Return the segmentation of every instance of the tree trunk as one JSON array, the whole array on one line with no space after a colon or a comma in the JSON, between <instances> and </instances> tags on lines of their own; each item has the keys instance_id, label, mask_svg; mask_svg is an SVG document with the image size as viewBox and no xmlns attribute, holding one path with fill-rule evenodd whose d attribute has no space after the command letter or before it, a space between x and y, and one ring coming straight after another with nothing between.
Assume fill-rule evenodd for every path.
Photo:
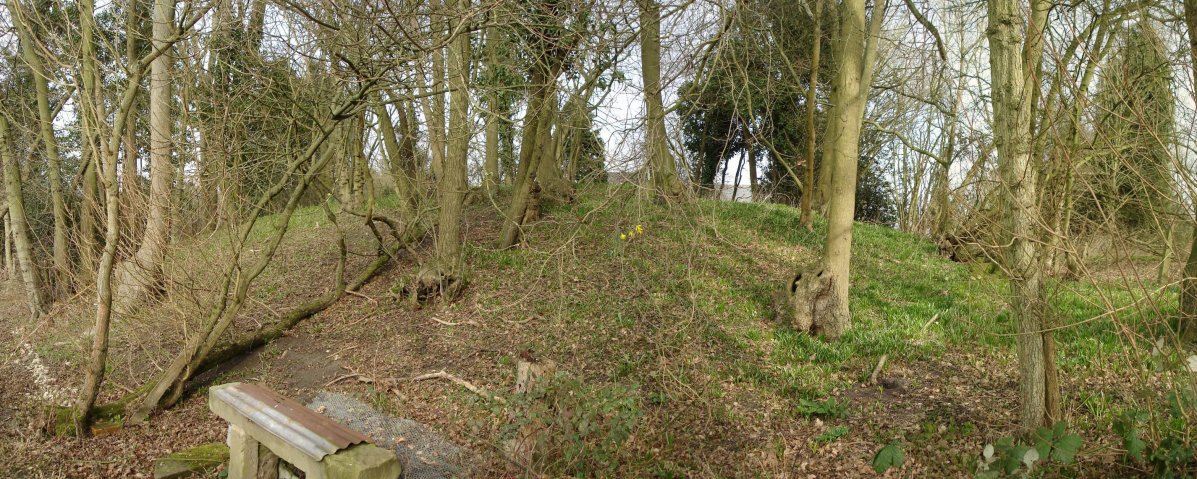
<instances>
[{"instance_id":1,"label":"tree trunk","mask_svg":"<svg viewBox=\"0 0 1197 479\"><path fill-rule=\"evenodd\" d=\"M864 0L847 0L841 5L840 24L836 52L839 68L833 98L835 116L830 121L838 126L835 136L828 137L833 143L829 150L825 150L823 162L832 166L829 190L828 230L821 271L831 284L830 306L822 316L813 319L812 332L836 339L850 327L851 319L849 307L850 268L852 233L859 152L859 141L864 112L872 76L872 63L875 56L876 41L886 10L886 1L878 2L874 9L870 31L866 32Z\"/></svg>"},{"instance_id":2,"label":"tree trunk","mask_svg":"<svg viewBox=\"0 0 1197 479\"><path fill-rule=\"evenodd\" d=\"M16 280L17 276L15 269L12 247L13 241L12 222L9 208L7 204L4 209L5 213L3 219L4 222L3 227L4 229L2 237L4 254L4 263L6 274L6 280L10 282Z\"/></svg>"},{"instance_id":3,"label":"tree trunk","mask_svg":"<svg viewBox=\"0 0 1197 479\"><path fill-rule=\"evenodd\" d=\"M750 193L751 202L758 202L758 197L757 163L755 147L751 145L748 149L749 179Z\"/></svg>"},{"instance_id":4,"label":"tree trunk","mask_svg":"<svg viewBox=\"0 0 1197 479\"><path fill-rule=\"evenodd\" d=\"M1184 268L1184 277L1181 282L1180 308L1181 312L1180 328L1184 333L1184 337L1190 341L1197 341L1197 223L1194 223L1193 243L1190 249L1190 253ZM1185 26L1188 33L1191 59L1197 62L1197 0L1183 0ZM1197 64L1193 64L1193 76L1197 79Z\"/></svg>"},{"instance_id":5,"label":"tree trunk","mask_svg":"<svg viewBox=\"0 0 1197 479\"><path fill-rule=\"evenodd\" d=\"M0 112L0 159L3 163L4 176L10 222L17 260L19 264L21 278L26 290L27 300L32 316L36 318L46 312L46 299L37 273L38 269L33 256L33 247L23 199L21 174L12 146L7 112Z\"/></svg>"},{"instance_id":6,"label":"tree trunk","mask_svg":"<svg viewBox=\"0 0 1197 479\"><path fill-rule=\"evenodd\" d=\"M558 121L561 116L556 88L553 93L545 102L541 120L542 127L537 131L540 138L537 143L544 142L538 152L542 155L538 162L537 180L541 188L541 195L565 202L572 202L574 194L573 185L566 181L562 168L560 159L556 153L556 144L564 135Z\"/></svg>"},{"instance_id":7,"label":"tree trunk","mask_svg":"<svg viewBox=\"0 0 1197 479\"><path fill-rule=\"evenodd\" d=\"M137 214L130 214L141 208L142 200L138 167L138 148L136 142L136 122L130 121L125 125L123 150L124 154L121 172L121 200L125 202L125 209L126 237L134 239L140 232L140 222ZM129 65L135 65L139 59L139 39L143 30L141 15L139 9L139 0L126 0L125 5L127 10L125 19L126 39L126 59Z\"/></svg>"},{"instance_id":8,"label":"tree trunk","mask_svg":"<svg viewBox=\"0 0 1197 479\"><path fill-rule=\"evenodd\" d=\"M1173 251L1175 240L1176 223L1170 216L1165 219L1167 223L1164 238L1164 249L1157 273L1157 283L1162 285L1166 283L1171 275L1172 265Z\"/></svg>"},{"instance_id":9,"label":"tree trunk","mask_svg":"<svg viewBox=\"0 0 1197 479\"><path fill-rule=\"evenodd\" d=\"M388 108L382 100L381 95L376 93L375 96L376 104L374 108L374 112L379 121L379 128L388 161L388 167L394 181L401 215L405 221L414 216L414 208L412 200L413 194L411 180L406 169L402 151L395 130L392 118Z\"/></svg>"},{"instance_id":10,"label":"tree trunk","mask_svg":"<svg viewBox=\"0 0 1197 479\"><path fill-rule=\"evenodd\" d=\"M465 286L464 265L462 250L462 215L465 194L468 188L466 176L471 125L468 112L470 91L469 85L470 39L468 31L456 24L453 30L458 32L447 48L448 86L451 93L447 152L441 173L438 177L439 216L437 226L435 264L417 276L416 294L425 300L438 296L451 301L459 295ZM468 0L456 0L455 7L460 11L455 23L461 23L469 6Z\"/></svg>"},{"instance_id":11,"label":"tree trunk","mask_svg":"<svg viewBox=\"0 0 1197 479\"><path fill-rule=\"evenodd\" d=\"M100 187L98 179L98 153L95 149L94 144L95 139L90 130L83 133L84 139L81 149L82 166L82 196L80 205L78 234L79 240L79 253L80 273L83 278L94 278L98 243L97 235L99 230L98 217Z\"/></svg>"},{"instance_id":12,"label":"tree trunk","mask_svg":"<svg viewBox=\"0 0 1197 479\"><path fill-rule=\"evenodd\" d=\"M990 45L990 66L992 74L994 138L999 160L999 170L1006 195L1005 227L1010 236L1006 243L1006 267L1011 281L1013 313L1018 322L1018 352L1021 381L1021 402L1020 425L1024 432L1032 431L1049 421L1048 374L1045 358L1046 348L1043 334L1046 305L1043 295L1040 251L1037 246L1040 239L1037 200L1037 175L1031 153L1031 95L1025 75L1039 55L1034 26L1027 33L1023 22L1024 14L1018 0L989 0L988 5L988 27L986 32Z\"/></svg>"},{"instance_id":13,"label":"tree trunk","mask_svg":"<svg viewBox=\"0 0 1197 479\"><path fill-rule=\"evenodd\" d=\"M134 256L120 265L116 271L114 311L121 314L135 310L146 300L161 281L161 268L169 238L170 226L170 209L174 168L172 164L172 121L170 112L172 97L171 72L172 59L170 53L163 53L151 62L150 89L150 149L151 183L148 198L148 216L140 247ZM167 42L172 35L174 26L174 0L155 0L153 16L153 48L158 49L168 48Z\"/></svg>"},{"instance_id":14,"label":"tree trunk","mask_svg":"<svg viewBox=\"0 0 1197 479\"><path fill-rule=\"evenodd\" d=\"M541 134L547 99L554 91L553 84L556 73L547 71L546 66L537 64L533 68L531 83L532 91L530 96L521 143L519 167L519 175L515 182L515 190L500 235L498 247L502 249L514 247L519 241L523 222L533 187L533 183L537 181L537 172L540 160Z\"/></svg>"},{"instance_id":15,"label":"tree trunk","mask_svg":"<svg viewBox=\"0 0 1197 479\"><path fill-rule=\"evenodd\" d=\"M817 96L816 91L820 62L822 39L822 16L824 0L815 0L814 40L812 51L810 76L805 101L806 127L807 131L806 156L800 209L801 213L800 222L808 231L813 230L812 203L815 195L815 176L817 135L815 127L815 117Z\"/></svg>"},{"instance_id":16,"label":"tree trunk","mask_svg":"<svg viewBox=\"0 0 1197 479\"><path fill-rule=\"evenodd\" d=\"M80 435L87 435L93 409L103 381L108 350L108 335L113 303L113 269L117 247L120 240L121 228L119 221L119 202L117 181L116 146L114 137L112 147L104 151L105 144L91 150L94 164L102 170L102 181L105 197L106 228L104 248L96 274L97 301L95 330L84 382L77 405L77 428ZM82 78L83 87L79 96L82 129L86 138L95 138L101 99L97 97L95 54L93 39L94 19L94 4L92 0L83 0L80 4L80 18L83 61ZM129 80L128 90L123 105L125 111L118 111L113 134L118 136L132 102L140 76L139 72Z\"/></svg>"},{"instance_id":17,"label":"tree trunk","mask_svg":"<svg viewBox=\"0 0 1197 479\"><path fill-rule=\"evenodd\" d=\"M840 131L842 126L839 121L828 121L823 132L823 145L822 160L818 166L818 173L815 186L813 188L812 209L826 215L831 194L831 183L834 172L835 165L825 160L835 155L833 150L838 143L838 139L841 135ZM842 54L839 50L844 47L840 39L843 35L843 22L838 18L842 15L836 15L836 21L831 22L832 52L832 59L838 61ZM839 118L842 114L836 110L840 105L833 98L826 118L832 119ZM835 97L835 85L833 85L831 95ZM840 68L837 63L836 68Z\"/></svg>"},{"instance_id":18,"label":"tree trunk","mask_svg":"<svg viewBox=\"0 0 1197 479\"><path fill-rule=\"evenodd\" d=\"M837 63L839 70L833 95L834 110L836 114L831 121L839 126L836 136L830 138L834 143L830 154L824 153L824 163L830 166L828 206L828 231L823 259L824 273L831 276L833 311L829 321L814 320L815 331L831 338L837 338L850 327L850 312L847 307L850 277L850 261L860 127L865 100L861 77L865 31L864 0L847 0L841 5L840 24L841 37L837 42Z\"/></svg>"},{"instance_id":19,"label":"tree trunk","mask_svg":"<svg viewBox=\"0 0 1197 479\"><path fill-rule=\"evenodd\" d=\"M736 171L734 175L733 188L729 200L733 202L736 202L738 198L738 191L742 175L746 154L745 150L741 148Z\"/></svg>"},{"instance_id":20,"label":"tree trunk","mask_svg":"<svg viewBox=\"0 0 1197 479\"><path fill-rule=\"evenodd\" d=\"M445 99L445 65L443 48L437 47L431 53L431 84L426 83L424 75L420 74L418 78L423 94L420 100L428 132L428 147L430 155L432 173L435 178L440 178L447 149L446 140ZM443 15L435 14L431 17L434 30L442 20ZM433 35L438 41L443 31L434 31Z\"/></svg>"},{"instance_id":21,"label":"tree trunk","mask_svg":"<svg viewBox=\"0 0 1197 479\"><path fill-rule=\"evenodd\" d=\"M493 196L497 190L499 181L499 126L497 92L493 91L497 88L491 84L492 90L489 95L489 100L487 104L488 109L485 120L486 138L486 145L484 167L484 188L488 195ZM486 41L487 57L492 69L498 63L497 53L500 31L496 25L492 24L487 27L486 34Z\"/></svg>"},{"instance_id":22,"label":"tree trunk","mask_svg":"<svg viewBox=\"0 0 1197 479\"><path fill-rule=\"evenodd\" d=\"M53 253L54 268L51 289L57 293L65 292L68 288L67 281L72 269L67 248L66 214L62 185L61 159L53 125L54 120L49 103L49 78L40 54L38 53L33 30L34 26L18 5L9 2L8 8L16 26L23 60L30 69L36 95L36 105L38 116L38 128L43 144L52 210L54 221Z\"/></svg>"},{"instance_id":23,"label":"tree trunk","mask_svg":"<svg viewBox=\"0 0 1197 479\"><path fill-rule=\"evenodd\" d=\"M647 117L645 145L649 169L658 197L667 200L679 199L684 192L677 170L676 162L670 151L666 134L665 119L665 111L662 103L660 55L661 46L660 31L660 6L656 0L637 0L640 14L641 61Z\"/></svg>"},{"instance_id":24,"label":"tree trunk","mask_svg":"<svg viewBox=\"0 0 1197 479\"><path fill-rule=\"evenodd\" d=\"M1195 226L1190 251L1183 270L1183 277L1180 284L1181 293L1179 298L1180 306L1180 315L1179 330L1186 341L1197 341L1197 226ZM1188 12L1188 4L1194 0L1187 0L1186 5L1186 15Z\"/></svg>"}]
</instances>

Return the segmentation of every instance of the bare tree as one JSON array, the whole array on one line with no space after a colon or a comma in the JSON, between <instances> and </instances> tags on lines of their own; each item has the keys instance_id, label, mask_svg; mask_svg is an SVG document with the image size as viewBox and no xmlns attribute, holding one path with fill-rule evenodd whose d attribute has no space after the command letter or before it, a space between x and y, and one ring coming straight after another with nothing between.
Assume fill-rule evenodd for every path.
<instances>
[{"instance_id":1,"label":"bare tree","mask_svg":"<svg viewBox=\"0 0 1197 479\"><path fill-rule=\"evenodd\" d=\"M54 131L54 119L50 108L49 75L35 39L34 22L22 11L22 7L16 1L8 3L8 9L14 21L20 42L22 57L31 71L36 94L36 104L39 132L43 142L54 221L53 254L54 265L53 280L53 289L61 291L65 289L68 276L72 272L67 245L67 216L61 178L62 170L57 138Z\"/></svg>"},{"instance_id":2,"label":"bare tree","mask_svg":"<svg viewBox=\"0 0 1197 479\"><path fill-rule=\"evenodd\" d=\"M1042 29L1047 17L1047 3L1041 0L1033 0L1029 25L1024 23L1023 6L1016 0L989 0L987 36L990 44L990 65L993 79L994 135L1005 198L1005 229L1009 237L1006 249L1006 264L1012 288L1014 315L1018 323L1018 348L1021 400L1020 426L1028 432L1050 421L1049 389L1055 385L1048 384L1043 331L1046 308L1043 293L1041 252L1037 245L1041 241L1035 161L1031 154L1031 132L1032 92L1036 79L1027 77L1026 71L1034 71L1042 54Z\"/></svg>"},{"instance_id":3,"label":"bare tree","mask_svg":"<svg viewBox=\"0 0 1197 479\"><path fill-rule=\"evenodd\" d=\"M657 0L637 0L640 16L641 64L647 118L645 145L648 168L658 195L667 199L677 198L685 192L679 179L676 162L669 148L665 127L665 113L661 96L661 46L660 29L661 19L660 6Z\"/></svg>"},{"instance_id":4,"label":"bare tree","mask_svg":"<svg viewBox=\"0 0 1197 479\"><path fill-rule=\"evenodd\" d=\"M851 325L849 305L851 246L856 190L860 134L874 68L877 44L887 5L885 1L875 3L870 22L866 23L864 1L849 0L840 6L839 25L835 53L838 69L832 100L831 124L825 137L830 144L825 148L823 163L831 166L826 174L830 175L828 230L823 256L817 265L806 267L786 282L786 297L797 328L831 338L840 337Z\"/></svg>"},{"instance_id":5,"label":"bare tree","mask_svg":"<svg viewBox=\"0 0 1197 479\"><path fill-rule=\"evenodd\" d=\"M33 246L23 198L21 172L14 153L9 125L8 111L0 112L0 161L3 161L3 169L9 221L8 226L10 230L20 271L20 276L26 292L27 301L32 315L37 318L47 310L47 301L41 283L33 254Z\"/></svg>"},{"instance_id":6,"label":"bare tree","mask_svg":"<svg viewBox=\"0 0 1197 479\"><path fill-rule=\"evenodd\" d=\"M171 66L173 60L168 52L163 52L154 59L150 67L150 152L151 184L147 197L149 213L139 248L133 257L119 265L116 272L115 309L120 312L127 312L137 308L153 291L161 281L161 264L165 256L170 234L170 216L174 167L172 163L172 134L173 120L171 116L172 91ZM174 32L174 0L155 0L153 14L153 49L158 50L168 49Z\"/></svg>"}]
</instances>

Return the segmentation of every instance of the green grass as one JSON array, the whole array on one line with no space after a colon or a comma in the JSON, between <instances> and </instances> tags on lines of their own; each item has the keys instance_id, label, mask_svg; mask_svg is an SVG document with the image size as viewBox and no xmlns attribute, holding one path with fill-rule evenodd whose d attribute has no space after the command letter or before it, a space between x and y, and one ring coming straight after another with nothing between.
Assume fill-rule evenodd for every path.
<instances>
[{"instance_id":1,"label":"green grass","mask_svg":"<svg viewBox=\"0 0 1197 479\"><path fill-rule=\"evenodd\" d=\"M532 251L497 251L481 248L472 253L477 269L542 280L550 290L558 287L563 277L602 276L610 288L565 295L548 294L549 301L531 305L539 314L560 315L567 324L611 324L604 332L652 329L669 317L710 319L664 339L664 346L683 347L696 340L736 353L717 368L732 380L769 385L784 393L802 392L816 396L837 383L838 371L852 362L871 362L882 354L901 360L929 359L947 348L979 345L1012 350L1014 327L1005 304L1007 280L981 266L953 263L938 255L935 245L925 239L877 225L859 224L854 228L851 307L854 326L839 340L831 342L763 323L772 292L789 272L816 258L825 234L826 222L817 221L812 232L800 227L798 210L780 205L699 201L692 205L670 209L623 191L611 197L593 191L580 194L577 204L547 208L546 214L555 221L534 226L528 235ZM1116 285L1097 286L1072 282L1048 285L1056 325L1075 325L1057 332L1063 368L1077 368L1116 357L1124 347L1113 321L1086 321L1105 312L1108 306L1125 306L1137 296ZM619 374L653 359L642 353L616 352ZM1148 329L1145 314L1122 314L1120 318ZM626 242L618 237L642 224L646 232ZM612 291L631 290L633 298L612 298ZM763 358L758 354L763 343L773 343L772 352ZM569 255L565 263L553 255ZM1175 303L1165 295L1162 303Z\"/></svg>"}]
</instances>

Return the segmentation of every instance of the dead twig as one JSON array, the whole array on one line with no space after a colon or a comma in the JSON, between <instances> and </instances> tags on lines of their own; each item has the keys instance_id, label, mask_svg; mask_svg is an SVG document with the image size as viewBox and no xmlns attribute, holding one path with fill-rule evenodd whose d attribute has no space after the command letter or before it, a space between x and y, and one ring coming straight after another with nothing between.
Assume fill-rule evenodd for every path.
<instances>
[{"instance_id":1,"label":"dead twig","mask_svg":"<svg viewBox=\"0 0 1197 479\"><path fill-rule=\"evenodd\" d=\"M920 331L926 331L928 327L932 324L936 322L936 321L939 317L939 313L937 313L931 317L923 326Z\"/></svg>"},{"instance_id":2,"label":"dead twig","mask_svg":"<svg viewBox=\"0 0 1197 479\"><path fill-rule=\"evenodd\" d=\"M440 371L426 374L414 377L409 380L415 382L433 379L445 379L457 384L476 394L506 405L506 400L499 396L493 395L469 382L464 380L445 371Z\"/></svg>"},{"instance_id":3,"label":"dead twig","mask_svg":"<svg viewBox=\"0 0 1197 479\"><path fill-rule=\"evenodd\" d=\"M375 305L379 304L377 300L369 296L359 292L352 290L346 290L346 293L351 295L360 297L367 300Z\"/></svg>"},{"instance_id":4,"label":"dead twig","mask_svg":"<svg viewBox=\"0 0 1197 479\"><path fill-rule=\"evenodd\" d=\"M323 386L327 388L330 386L346 379L357 377L361 377L361 374L356 373L346 374L347 375L340 376L330 381Z\"/></svg>"},{"instance_id":5,"label":"dead twig","mask_svg":"<svg viewBox=\"0 0 1197 479\"><path fill-rule=\"evenodd\" d=\"M524 324L529 322L540 317L539 315L534 315L520 321L514 320L509 320L504 318L503 321L510 324Z\"/></svg>"},{"instance_id":6,"label":"dead twig","mask_svg":"<svg viewBox=\"0 0 1197 479\"><path fill-rule=\"evenodd\" d=\"M885 364L888 356L883 354L879 359L877 364L870 375L869 380L869 384L873 385L877 384L877 379Z\"/></svg>"},{"instance_id":7,"label":"dead twig","mask_svg":"<svg viewBox=\"0 0 1197 479\"><path fill-rule=\"evenodd\" d=\"M471 325L478 325L478 323L472 319L467 321L459 322L455 322L457 323L442 320L435 317L429 317L433 321L446 326L456 326L464 324Z\"/></svg>"}]
</instances>

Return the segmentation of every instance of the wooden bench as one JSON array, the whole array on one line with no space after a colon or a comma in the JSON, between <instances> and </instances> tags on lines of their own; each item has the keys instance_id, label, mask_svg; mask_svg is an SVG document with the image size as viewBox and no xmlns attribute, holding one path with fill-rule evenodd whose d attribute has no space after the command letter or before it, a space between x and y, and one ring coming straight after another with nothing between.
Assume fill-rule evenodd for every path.
<instances>
[{"instance_id":1,"label":"wooden bench","mask_svg":"<svg viewBox=\"0 0 1197 479\"><path fill-rule=\"evenodd\" d=\"M229 479L258 479L260 456L273 455L303 472L306 479L398 479L401 469L394 452L371 444L369 438L313 411L267 388L254 384L230 383L210 388L209 408L229 423L228 442L230 450ZM278 464L268 464L261 471L265 477L277 477Z\"/></svg>"}]
</instances>

